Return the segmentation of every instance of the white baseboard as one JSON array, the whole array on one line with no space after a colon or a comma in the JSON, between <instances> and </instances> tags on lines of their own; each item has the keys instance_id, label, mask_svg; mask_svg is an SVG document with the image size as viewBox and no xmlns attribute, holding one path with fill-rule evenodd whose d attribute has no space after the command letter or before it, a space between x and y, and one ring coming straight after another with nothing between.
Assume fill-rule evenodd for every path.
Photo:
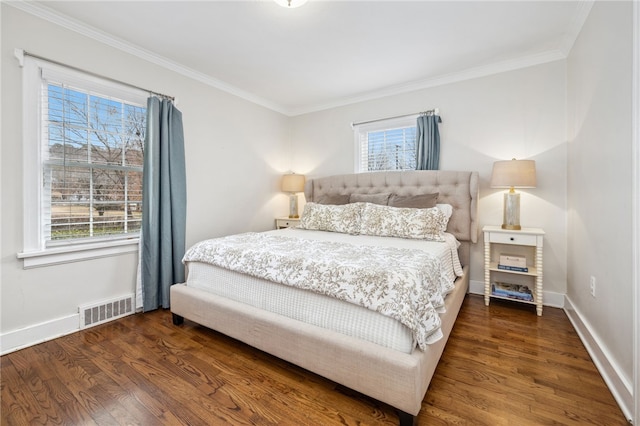
<instances>
[{"instance_id":1,"label":"white baseboard","mask_svg":"<svg viewBox=\"0 0 640 426\"><path fill-rule=\"evenodd\" d=\"M564 294L556 293L555 292L543 291L543 305L558 308L564 308L565 296ZM484 295L484 281L470 280L469 289L469 293L481 295Z\"/></svg>"},{"instance_id":2,"label":"white baseboard","mask_svg":"<svg viewBox=\"0 0 640 426\"><path fill-rule=\"evenodd\" d=\"M50 340L79 331L79 314L75 314L49 321L2 334L0 336L0 355L4 355L8 353Z\"/></svg>"},{"instance_id":3,"label":"white baseboard","mask_svg":"<svg viewBox=\"0 0 640 426\"><path fill-rule=\"evenodd\" d=\"M595 333L590 325L572 303L568 296L565 296L565 311L580 338L597 368L628 421L632 422L634 406L633 387L629 380L624 377L619 367L613 360L606 347Z\"/></svg>"}]
</instances>

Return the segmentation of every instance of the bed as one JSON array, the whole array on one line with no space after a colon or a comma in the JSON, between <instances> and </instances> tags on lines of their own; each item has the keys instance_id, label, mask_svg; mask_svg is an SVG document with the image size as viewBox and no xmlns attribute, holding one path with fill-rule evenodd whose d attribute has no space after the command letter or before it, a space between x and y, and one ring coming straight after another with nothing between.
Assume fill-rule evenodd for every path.
<instances>
[{"instance_id":1,"label":"bed","mask_svg":"<svg viewBox=\"0 0 640 426\"><path fill-rule=\"evenodd\" d=\"M371 202L382 204L377 196L389 194L398 198L437 194L437 204L452 207L446 226L446 233L455 237L461 270L437 310L438 325L427 330L406 329L408 323L386 317L380 321L386 332L373 331L363 337L349 327L360 322L368 323L381 315L357 305L355 314L350 310L354 305L344 300L325 301L333 298L301 288L284 288L282 284L218 266L206 265L196 257L186 262L187 282L171 286L171 308L174 324L179 325L185 318L220 332L387 404L397 409L400 425L413 425L465 295L468 289L470 245L477 241L478 172L436 171L406 171L401 172L376 172L325 177L309 180L305 185L306 207L320 206L323 200L348 197L356 205L372 206ZM350 243L360 236L331 232L289 229L256 234L254 238L271 238L280 241L309 236L309 245L317 244L318 250L329 251L321 244L335 244L332 238L345 239ZM310 319L308 313L316 308L324 313L324 320ZM385 241L398 240L394 237L372 235L371 238ZM381 250L405 250L404 245L415 242L400 241L400 246ZM229 236L228 244L242 244L233 236ZM324 324L334 318L343 318L336 324ZM244 290L235 290L245 282ZM255 297L256 287L261 289L259 295ZM282 312L282 304L290 311Z\"/></svg>"}]
</instances>

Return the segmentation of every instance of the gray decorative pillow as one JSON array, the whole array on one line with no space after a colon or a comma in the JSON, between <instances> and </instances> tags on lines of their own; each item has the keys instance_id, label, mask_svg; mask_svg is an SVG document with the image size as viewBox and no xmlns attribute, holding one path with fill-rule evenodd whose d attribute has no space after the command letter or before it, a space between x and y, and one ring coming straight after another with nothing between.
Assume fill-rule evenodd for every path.
<instances>
[{"instance_id":1,"label":"gray decorative pillow","mask_svg":"<svg viewBox=\"0 0 640 426\"><path fill-rule=\"evenodd\" d=\"M310 202L305 205L298 227L303 229L345 233L350 234L358 234L360 230L360 226L361 212L364 204L360 203L341 205L324 205Z\"/></svg>"},{"instance_id":2,"label":"gray decorative pillow","mask_svg":"<svg viewBox=\"0 0 640 426\"><path fill-rule=\"evenodd\" d=\"M425 239L435 241L444 241L443 233L446 229L448 220L445 214L438 207L424 209L400 208L371 204L365 204L362 210L360 234L365 235L384 236L417 239Z\"/></svg>"},{"instance_id":3,"label":"gray decorative pillow","mask_svg":"<svg viewBox=\"0 0 640 426\"><path fill-rule=\"evenodd\" d=\"M342 195L338 194L330 195L326 194L318 197L315 202L319 204L332 205L344 205L349 203L350 199L350 195L346 194Z\"/></svg>"},{"instance_id":4,"label":"gray decorative pillow","mask_svg":"<svg viewBox=\"0 0 640 426\"><path fill-rule=\"evenodd\" d=\"M388 201L388 205L393 207L414 208L431 208L436 206L437 200L439 193L433 193L429 194L424 194L408 196L403 196L395 194L391 195Z\"/></svg>"},{"instance_id":5,"label":"gray decorative pillow","mask_svg":"<svg viewBox=\"0 0 640 426\"><path fill-rule=\"evenodd\" d=\"M360 202L371 203L381 205L387 205L390 197L391 193L362 194L353 193L355 194L351 194L349 202L354 203Z\"/></svg>"}]
</instances>

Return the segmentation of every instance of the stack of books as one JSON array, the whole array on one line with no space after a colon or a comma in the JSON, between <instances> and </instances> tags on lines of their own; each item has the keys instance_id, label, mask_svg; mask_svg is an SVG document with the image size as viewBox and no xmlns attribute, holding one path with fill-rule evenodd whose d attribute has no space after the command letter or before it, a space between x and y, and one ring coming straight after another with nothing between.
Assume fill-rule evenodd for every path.
<instances>
[{"instance_id":1,"label":"stack of books","mask_svg":"<svg viewBox=\"0 0 640 426\"><path fill-rule=\"evenodd\" d=\"M501 254L500 256L498 266L497 264L498 269L509 271L524 272L528 272L528 268L526 262L526 257L522 256L507 254Z\"/></svg>"},{"instance_id":2,"label":"stack of books","mask_svg":"<svg viewBox=\"0 0 640 426\"><path fill-rule=\"evenodd\" d=\"M525 285L510 284L506 283L497 282L492 284L492 294L496 296L504 297L514 299L528 301L533 302L534 298L532 293L530 289Z\"/></svg>"}]
</instances>

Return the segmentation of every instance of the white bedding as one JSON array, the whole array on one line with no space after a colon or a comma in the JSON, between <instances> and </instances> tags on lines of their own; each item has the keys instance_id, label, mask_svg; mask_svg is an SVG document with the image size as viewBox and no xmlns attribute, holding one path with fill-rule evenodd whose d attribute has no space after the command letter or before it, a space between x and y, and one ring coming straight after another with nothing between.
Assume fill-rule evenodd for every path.
<instances>
[{"instance_id":1,"label":"white bedding","mask_svg":"<svg viewBox=\"0 0 640 426\"><path fill-rule=\"evenodd\" d=\"M394 319L386 317L368 309L322 295L249 276L241 273L230 271L200 262L187 262L189 272L187 285L257 307L278 313L285 316L357 337L394 349L408 353L414 348L416 343L411 331ZM441 272L449 282L453 282L456 276L463 274L457 255L457 242L453 236L446 234L446 243L385 237L358 236L336 233L295 229L289 229L267 232L269 234L323 241L338 241L365 247L375 245L385 247L422 250L438 257L443 266ZM441 336L439 330L430 337L430 344Z\"/></svg>"}]
</instances>

